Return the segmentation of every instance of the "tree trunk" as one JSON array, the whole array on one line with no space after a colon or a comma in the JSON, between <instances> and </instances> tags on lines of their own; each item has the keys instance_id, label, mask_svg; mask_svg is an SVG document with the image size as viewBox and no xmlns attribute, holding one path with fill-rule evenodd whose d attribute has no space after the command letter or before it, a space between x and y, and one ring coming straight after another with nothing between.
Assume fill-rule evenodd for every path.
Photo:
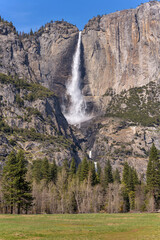
<instances>
[{"instance_id":1,"label":"tree trunk","mask_svg":"<svg viewBox=\"0 0 160 240\"><path fill-rule=\"evenodd\" d=\"M26 205L25 214L29 213L28 212L28 207L26 203Z\"/></svg>"},{"instance_id":2,"label":"tree trunk","mask_svg":"<svg viewBox=\"0 0 160 240\"><path fill-rule=\"evenodd\" d=\"M18 203L18 214L20 214L20 207L21 209L20 203Z\"/></svg>"},{"instance_id":3,"label":"tree trunk","mask_svg":"<svg viewBox=\"0 0 160 240\"><path fill-rule=\"evenodd\" d=\"M8 207L6 205L5 210L5 214L9 213L8 212Z\"/></svg>"},{"instance_id":4,"label":"tree trunk","mask_svg":"<svg viewBox=\"0 0 160 240\"><path fill-rule=\"evenodd\" d=\"M13 214L13 206L11 205L10 209L10 213ZM12 204L12 203L11 202L11 204Z\"/></svg>"}]
</instances>

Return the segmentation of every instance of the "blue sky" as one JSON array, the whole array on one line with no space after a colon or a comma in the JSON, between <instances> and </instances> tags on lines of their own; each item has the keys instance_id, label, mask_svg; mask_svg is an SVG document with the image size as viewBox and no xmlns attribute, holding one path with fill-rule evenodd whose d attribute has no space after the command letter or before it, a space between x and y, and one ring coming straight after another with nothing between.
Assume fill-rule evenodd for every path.
<instances>
[{"instance_id":1,"label":"blue sky","mask_svg":"<svg viewBox=\"0 0 160 240\"><path fill-rule=\"evenodd\" d=\"M12 21L17 30L20 31L29 32L31 28L35 31L39 29L43 25L48 22L57 20L61 20L63 19L71 23L76 25L81 31L88 20L95 16L99 15L106 14L120 10L126 9L133 8L137 7L138 5L148 1L138 0L83 0L79 1L73 0L0 0L0 14L5 20Z\"/></svg>"}]
</instances>

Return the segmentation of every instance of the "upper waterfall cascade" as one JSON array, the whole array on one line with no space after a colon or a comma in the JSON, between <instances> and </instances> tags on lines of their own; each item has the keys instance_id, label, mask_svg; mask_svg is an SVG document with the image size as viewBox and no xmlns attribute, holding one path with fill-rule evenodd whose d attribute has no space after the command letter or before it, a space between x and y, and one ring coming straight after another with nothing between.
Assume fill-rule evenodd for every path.
<instances>
[{"instance_id":1,"label":"upper waterfall cascade","mask_svg":"<svg viewBox=\"0 0 160 240\"><path fill-rule=\"evenodd\" d=\"M80 87L81 79L80 67L81 59L80 61L81 47L81 32L79 32L78 42L77 45L75 53L73 57L72 70L72 76L69 82L66 87L67 87L67 93L70 97L70 106L68 112L64 112L64 115L69 123L73 125L76 125L81 123L90 119L91 117L86 114L86 103L82 94Z\"/></svg>"}]
</instances>

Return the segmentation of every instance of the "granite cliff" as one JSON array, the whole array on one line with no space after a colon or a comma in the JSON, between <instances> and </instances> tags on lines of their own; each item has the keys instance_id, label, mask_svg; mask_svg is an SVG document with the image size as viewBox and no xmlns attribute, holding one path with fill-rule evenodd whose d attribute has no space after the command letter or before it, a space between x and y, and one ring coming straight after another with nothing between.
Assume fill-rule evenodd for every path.
<instances>
[{"instance_id":1,"label":"granite cliff","mask_svg":"<svg viewBox=\"0 0 160 240\"><path fill-rule=\"evenodd\" d=\"M29 83L24 80L5 75L1 73L0 76L0 161L3 162L12 149L18 150L19 149L24 149L27 156L28 160L40 159L46 157L51 161L56 160L57 164L61 164L66 159L71 160L73 156L78 162L79 160L76 149L79 149L79 144L73 134L71 129L63 115L57 98L53 92L38 84L33 83Z\"/></svg>"},{"instance_id":2,"label":"granite cliff","mask_svg":"<svg viewBox=\"0 0 160 240\"><path fill-rule=\"evenodd\" d=\"M3 74L17 75L21 78L26 79L31 82L37 82L51 89L55 92L59 94L64 92L65 87L65 83L70 75L71 69L72 59L75 48L77 42L78 34L78 28L66 22L61 22L57 21L46 24L45 27L41 27L37 33L33 34L17 34L15 28L10 24L6 22L0 22L0 72L5 73Z\"/></svg>"},{"instance_id":3,"label":"granite cliff","mask_svg":"<svg viewBox=\"0 0 160 240\"><path fill-rule=\"evenodd\" d=\"M69 103L66 93L66 85L71 75L72 61L78 38L78 30L76 26L63 21L50 22L33 34L18 34L12 23L0 21L0 65L1 79L0 84L1 106L1 152L2 160L12 148L20 147L26 150L30 158L42 157L47 156L51 161L54 157L59 165L66 157L70 161L72 156L76 158L77 162L92 151L92 158L104 165L107 159L110 159L114 168L118 167L121 169L125 160L135 167L141 175L145 172L151 143L155 142L157 148L160 149L160 132L159 128L160 120L160 60L159 56L160 36L160 3L155 1L140 5L136 8L96 17L90 20L82 32L81 57L81 88L87 103L87 111L93 114L94 118L86 123L82 123L80 128L69 126L61 111L60 105L65 104L67 108ZM17 85L17 79L25 80L22 85ZM36 88L40 90L41 94L34 92ZM7 127L9 132L4 132Z\"/></svg>"},{"instance_id":4,"label":"granite cliff","mask_svg":"<svg viewBox=\"0 0 160 240\"><path fill-rule=\"evenodd\" d=\"M103 97L109 88L112 88L116 93L120 93L123 90L128 90L129 88L140 87L147 84L151 81L155 81L158 85L160 82L160 61L159 54L160 34L159 36L160 28L159 24L160 20L160 3L156 1L152 1L141 5L135 9L126 10L94 18L88 22L83 31L83 37L82 37L84 52L84 61L85 71L84 82L85 86L83 90L85 95L90 96L97 102L101 100L100 105L103 103L106 107L108 99Z\"/></svg>"}]
</instances>

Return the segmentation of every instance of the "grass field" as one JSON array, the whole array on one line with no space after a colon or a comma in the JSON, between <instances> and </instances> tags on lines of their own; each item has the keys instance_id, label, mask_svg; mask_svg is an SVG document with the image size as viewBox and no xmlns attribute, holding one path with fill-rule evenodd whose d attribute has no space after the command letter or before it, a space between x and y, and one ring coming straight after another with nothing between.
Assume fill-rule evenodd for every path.
<instances>
[{"instance_id":1,"label":"grass field","mask_svg":"<svg viewBox=\"0 0 160 240\"><path fill-rule=\"evenodd\" d=\"M35 215L0 215L0 240L4 240L5 239L9 240L20 239L37 240L41 239L64 240L106 240L104 239L111 240L160 240L160 214L141 214L90 214L68 215Z\"/></svg>"}]
</instances>

